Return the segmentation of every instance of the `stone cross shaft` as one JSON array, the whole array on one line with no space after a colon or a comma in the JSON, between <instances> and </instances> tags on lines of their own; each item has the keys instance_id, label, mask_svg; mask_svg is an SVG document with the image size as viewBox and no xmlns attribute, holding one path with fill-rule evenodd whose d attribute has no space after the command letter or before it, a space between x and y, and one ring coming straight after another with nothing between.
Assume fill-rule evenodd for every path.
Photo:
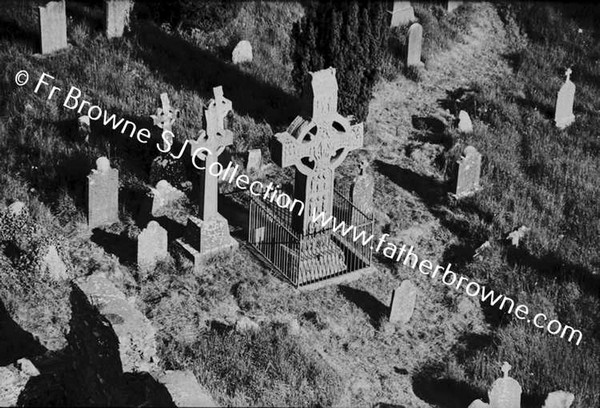
<instances>
[{"instance_id":1,"label":"stone cross shaft","mask_svg":"<svg viewBox=\"0 0 600 408\"><path fill-rule=\"evenodd\" d=\"M272 148L274 161L281 167L295 166L296 170L294 197L304 202L305 206L303 214L293 213L293 226L296 231L305 234L317 232L323 228L312 221L313 212L317 215L324 211L326 217L332 215L333 206L334 172L350 151L362 147L364 134L363 124L351 125L349 120L337 113L337 83L335 77L335 69L330 68L312 74L313 104L313 118L310 122L298 116L288 128L286 132L276 134Z\"/></svg>"},{"instance_id":2,"label":"stone cross shaft","mask_svg":"<svg viewBox=\"0 0 600 408\"><path fill-rule=\"evenodd\" d=\"M153 124L166 131L172 131L172 126L175 121L179 115L179 109L174 109L170 106L170 102L167 93L162 93L160 96L161 100L162 108L158 108L156 114L150 116L153 120Z\"/></svg>"},{"instance_id":3,"label":"stone cross shaft","mask_svg":"<svg viewBox=\"0 0 600 408\"><path fill-rule=\"evenodd\" d=\"M191 154L197 156L204 163L199 166L204 167L199 184L200 217L205 221L217 215L218 211L218 177L210 174L209 170L212 165L218 161L218 156L223 152L225 148L233 143L233 131L225 129L224 120L227 115L232 109L232 102L224 97L222 87L220 87L213 88L214 98L210 100L208 105L205 110L206 130L202 130L200 135L196 141L190 141L191 149ZM217 173L219 169L214 169L212 172Z\"/></svg>"}]
</instances>

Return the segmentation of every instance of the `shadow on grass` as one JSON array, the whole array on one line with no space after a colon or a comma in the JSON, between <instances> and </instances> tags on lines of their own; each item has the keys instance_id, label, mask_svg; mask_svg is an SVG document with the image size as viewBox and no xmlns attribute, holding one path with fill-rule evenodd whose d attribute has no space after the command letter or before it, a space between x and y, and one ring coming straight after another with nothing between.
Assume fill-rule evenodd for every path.
<instances>
[{"instance_id":1,"label":"shadow on grass","mask_svg":"<svg viewBox=\"0 0 600 408\"><path fill-rule=\"evenodd\" d=\"M433 404L442 408L463 408L469 406L475 399L485 399L485 393L465 382L451 379L438 378L439 373L443 372L443 368L438 364L427 364L413 376L413 392L421 399L430 404Z\"/></svg>"},{"instance_id":2,"label":"shadow on grass","mask_svg":"<svg viewBox=\"0 0 600 408\"><path fill-rule=\"evenodd\" d=\"M446 188L445 184L431 177L421 175L412 171L396 165L386 163L380 160L375 160L375 168L381 174L387 177L392 181L405 190L413 192L419 196L425 203L429 207L435 206L440 204L446 200Z\"/></svg>"},{"instance_id":3,"label":"shadow on grass","mask_svg":"<svg viewBox=\"0 0 600 408\"><path fill-rule=\"evenodd\" d=\"M126 230L119 235L107 232L101 229L94 229L91 241L102 247L106 252L115 255L119 259L120 263L127 265L132 265L136 263L137 259L137 242L127 236Z\"/></svg>"},{"instance_id":4,"label":"shadow on grass","mask_svg":"<svg viewBox=\"0 0 600 408\"><path fill-rule=\"evenodd\" d=\"M297 115L309 113L307 103L273 86L263 82L246 73L242 72L232 64L223 61L206 51L200 49L181 38L166 33L149 22L140 22L135 29L139 47L137 51L139 57L151 68L161 73L165 79L177 88L187 88L197 92L206 99L213 98L212 88L222 85L225 97L231 100L235 111L242 115L251 115L257 122L266 121L273 126L280 127L288 126Z\"/></svg>"},{"instance_id":5,"label":"shadow on grass","mask_svg":"<svg viewBox=\"0 0 600 408\"><path fill-rule=\"evenodd\" d=\"M379 329L381 318L387 315L389 308L369 293L365 291L349 287L344 285L339 285L339 292L348 300L353 303L369 316L370 321L374 328Z\"/></svg>"},{"instance_id":6,"label":"shadow on grass","mask_svg":"<svg viewBox=\"0 0 600 408\"><path fill-rule=\"evenodd\" d=\"M11 318L2 301L0 301L0 367L8 365L21 358L26 358L30 359L35 356L45 353L48 350L36 340L32 334L23 329Z\"/></svg>"}]
</instances>

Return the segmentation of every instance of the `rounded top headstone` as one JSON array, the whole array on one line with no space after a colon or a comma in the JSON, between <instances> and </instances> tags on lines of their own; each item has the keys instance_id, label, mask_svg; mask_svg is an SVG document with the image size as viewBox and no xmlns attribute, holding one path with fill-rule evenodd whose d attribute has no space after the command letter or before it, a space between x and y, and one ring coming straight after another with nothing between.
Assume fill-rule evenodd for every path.
<instances>
[{"instance_id":1,"label":"rounded top headstone","mask_svg":"<svg viewBox=\"0 0 600 408\"><path fill-rule=\"evenodd\" d=\"M475 147L468 145L464 150L464 155L466 156L470 156L478 153Z\"/></svg>"},{"instance_id":2,"label":"rounded top headstone","mask_svg":"<svg viewBox=\"0 0 600 408\"><path fill-rule=\"evenodd\" d=\"M562 391L556 391L549 393L542 408L570 408L575 398L574 394L568 392Z\"/></svg>"},{"instance_id":3,"label":"rounded top headstone","mask_svg":"<svg viewBox=\"0 0 600 408\"><path fill-rule=\"evenodd\" d=\"M110 170L110 161L104 156L100 157L96 161L97 170L102 173L106 172Z\"/></svg>"},{"instance_id":4,"label":"rounded top headstone","mask_svg":"<svg viewBox=\"0 0 600 408\"><path fill-rule=\"evenodd\" d=\"M159 190L166 190L170 188L171 186L171 184L167 181L163 179L156 184L156 189Z\"/></svg>"},{"instance_id":5,"label":"rounded top headstone","mask_svg":"<svg viewBox=\"0 0 600 408\"><path fill-rule=\"evenodd\" d=\"M232 53L232 62L236 64L247 62L251 62L253 59L253 54L252 47L250 42L246 40L242 40L237 44Z\"/></svg>"},{"instance_id":6,"label":"rounded top headstone","mask_svg":"<svg viewBox=\"0 0 600 408\"><path fill-rule=\"evenodd\" d=\"M25 207L25 203L20 201L15 201L17 202L12 203L8 208L9 213L13 215L20 215L23 211Z\"/></svg>"},{"instance_id":7,"label":"rounded top headstone","mask_svg":"<svg viewBox=\"0 0 600 408\"><path fill-rule=\"evenodd\" d=\"M149 222L147 226L147 229L152 230L158 230L156 229L160 228L160 224L156 221L153 220Z\"/></svg>"},{"instance_id":8,"label":"rounded top headstone","mask_svg":"<svg viewBox=\"0 0 600 408\"><path fill-rule=\"evenodd\" d=\"M85 115L78 117L78 121L80 124L84 124L90 126L90 117L86 115Z\"/></svg>"}]
</instances>

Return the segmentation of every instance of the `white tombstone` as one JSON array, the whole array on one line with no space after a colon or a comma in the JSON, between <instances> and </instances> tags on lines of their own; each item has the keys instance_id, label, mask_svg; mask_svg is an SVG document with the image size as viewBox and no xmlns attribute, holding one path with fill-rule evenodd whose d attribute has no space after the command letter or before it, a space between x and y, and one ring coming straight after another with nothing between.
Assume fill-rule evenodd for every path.
<instances>
[{"instance_id":1,"label":"white tombstone","mask_svg":"<svg viewBox=\"0 0 600 408\"><path fill-rule=\"evenodd\" d=\"M260 171L260 170L262 166L262 157L261 150L259 149L251 149L248 153L248 157L246 169L249 173L252 170L256 171Z\"/></svg>"},{"instance_id":2,"label":"white tombstone","mask_svg":"<svg viewBox=\"0 0 600 408\"><path fill-rule=\"evenodd\" d=\"M41 41L41 50L42 54L52 53L67 47L67 24L65 0L48 2L45 6L39 6L39 22Z\"/></svg>"},{"instance_id":3,"label":"white tombstone","mask_svg":"<svg viewBox=\"0 0 600 408\"><path fill-rule=\"evenodd\" d=\"M489 408L520 408L520 404L522 389L519 383L513 378L508 376L508 372L512 367L506 362L504 362L502 369L504 376L498 379L492 384L492 388L488 393L490 403L489 404Z\"/></svg>"},{"instance_id":4,"label":"white tombstone","mask_svg":"<svg viewBox=\"0 0 600 408\"><path fill-rule=\"evenodd\" d=\"M410 280L406 280L401 283L400 287L396 288L393 292L390 310L389 322L394 323L406 324L410 319L414 311L416 300L416 294L417 290L414 284Z\"/></svg>"},{"instance_id":5,"label":"white tombstone","mask_svg":"<svg viewBox=\"0 0 600 408\"><path fill-rule=\"evenodd\" d=\"M129 0L105 0L104 4L105 10L105 29L107 38L122 37L125 30L129 23L130 12L133 7L133 1Z\"/></svg>"},{"instance_id":6,"label":"white tombstone","mask_svg":"<svg viewBox=\"0 0 600 408\"><path fill-rule=\"evenodd\" d=\"M473 132L473 126L472 122L468 113L462 110L459 113L459 119L458 128L461 133L468 134Z\"/></svg>"},{"instance_id":7,"label":"white tombstone","mask_svg":"<svg viewBox=\"0 0 600 408\"><path fill-rule=\"evenodd\" d=\"M555 124L559 129L563 129L573 123L575 119L573 112L574 97L576 88L574 84L570 79L572 71L570 68L565 72L566 80L559 92L557 97L555 115Z\"/></svg>"},{"instance_id":8,"label":"white tombstone","mask_svg":"<svg viewBox=\"0 0 600 408\"><path fill-rule=\"evenodd\" d=\"M464 2L462 1L449 1L451 0L447 1L447 6L446 8L448 13L452 12L453 11L457 8L461 6Z\"/></svg>"},{"instance_id":9,"label":"white tombstone","mask_svg":"<svg viewBox=\"0 0 600 408\"><path fill-rule=\"evenodd\" d=\"M235 64L240 64L246 62L252 62L253 58L253 54L252 47L249 41L243 40L237 44L232 53L232 62Z\"/></svg>"},{"instance_id":10,"label":"white tombstone","mask_svg":"<svg viewBox=\"0 0 600 408\"><path fill-rule=\"evenodd\" d=\"M406 54L406 64L408 67L412 66L421 67L425 64L421 61L422 48L423 34L423 30L422 26L418 23L413 23L410 27L408 31L407 39Z\"/></svg>"},{"instance_id":11,"label":"white tombstone","mask_svg":"<svg viewBox=\"0 0 600 408\"><path fill-rule=\"evenodd\" d=\"M390 26L391 28L401 26L409 23L415 20L414 10L411 5L410 1L394 1L392 11L389 11L392 16Z\"/></svg>"},{"instance_id":12,"label":"white tombstone","mask_svg":"<svg viewBox=\"0 0 600 408\"><path fill-rule=\"evenodd\" d=\"M142 270L152 270L160 260L165 259L168 255L168 232L155 221L150 221L145 229L138 235L138 252L137 257L138 267Z\"/></svg>"},{"instance_id":13,"label":"white tombstone","mask_svg":"<svg viewBox=\"0 0 600 408\"><path fill-rule=\"evenodd\" d=\"M549 393L542 408L570 408L575 398L574 394L569 392L561 391L556 391Z\"/></svg>"}]
</instances>

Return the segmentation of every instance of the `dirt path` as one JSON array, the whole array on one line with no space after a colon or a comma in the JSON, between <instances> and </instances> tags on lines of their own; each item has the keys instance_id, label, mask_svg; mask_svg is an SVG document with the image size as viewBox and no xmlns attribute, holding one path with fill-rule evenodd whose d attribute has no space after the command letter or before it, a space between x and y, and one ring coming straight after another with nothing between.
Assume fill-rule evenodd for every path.
<instances>
[{"instance_id":1,"label":"dirt path","mask_svg":"<svg viewBox=\"0 0 600 408\"><path fill-rule=\"evenodd\" d=\"M434 142L416 138L412 117L447 117L438 101L447 97L447 91L469 86L472 81L482 82L512 74L506 58L508 39L504 26L493 6L486 3L475 3L470 33L449 49L441 52L428 61L422 81L417 83L400 75L391 82L383 80L376 86L367 121L368 132L367 147L374 157L376 182L375 205L389 216L388 228L392 239L409 243L419 249L420 254L434 260L441 256L446 247L456 241L456 237L442 225L430 209L435 195L444 194L442 188L435 187L442 177L429 159L442 152L444 147ZM432 406L415 394L413 370L425 361L438 358L442 360L457 339L452 334L458 332L466 321L476 320L483 328L483 321L478 305L473 303L473 312L467 316L440 309L441 298L447 290L434 285L426 278L398 269L395 276L413 279L421 294L410 329L403 330L393 336L369 333L365 339L343 344L346 351L349 347L352 352L339 351L340 341L319 342L320 353L345 376L345 391L339 406L372 406L377 403L394 404L403 407L427 407ZM389 289L395 282L379 274L355 284L385 304L389 304ZM423 182L431 183L431 193L422 189ZM340 314L340 326L350 320ZM390 268L380 264L379 269ZM436 324L442 329L436 332Z\"/></svg>"}]
</instances>

